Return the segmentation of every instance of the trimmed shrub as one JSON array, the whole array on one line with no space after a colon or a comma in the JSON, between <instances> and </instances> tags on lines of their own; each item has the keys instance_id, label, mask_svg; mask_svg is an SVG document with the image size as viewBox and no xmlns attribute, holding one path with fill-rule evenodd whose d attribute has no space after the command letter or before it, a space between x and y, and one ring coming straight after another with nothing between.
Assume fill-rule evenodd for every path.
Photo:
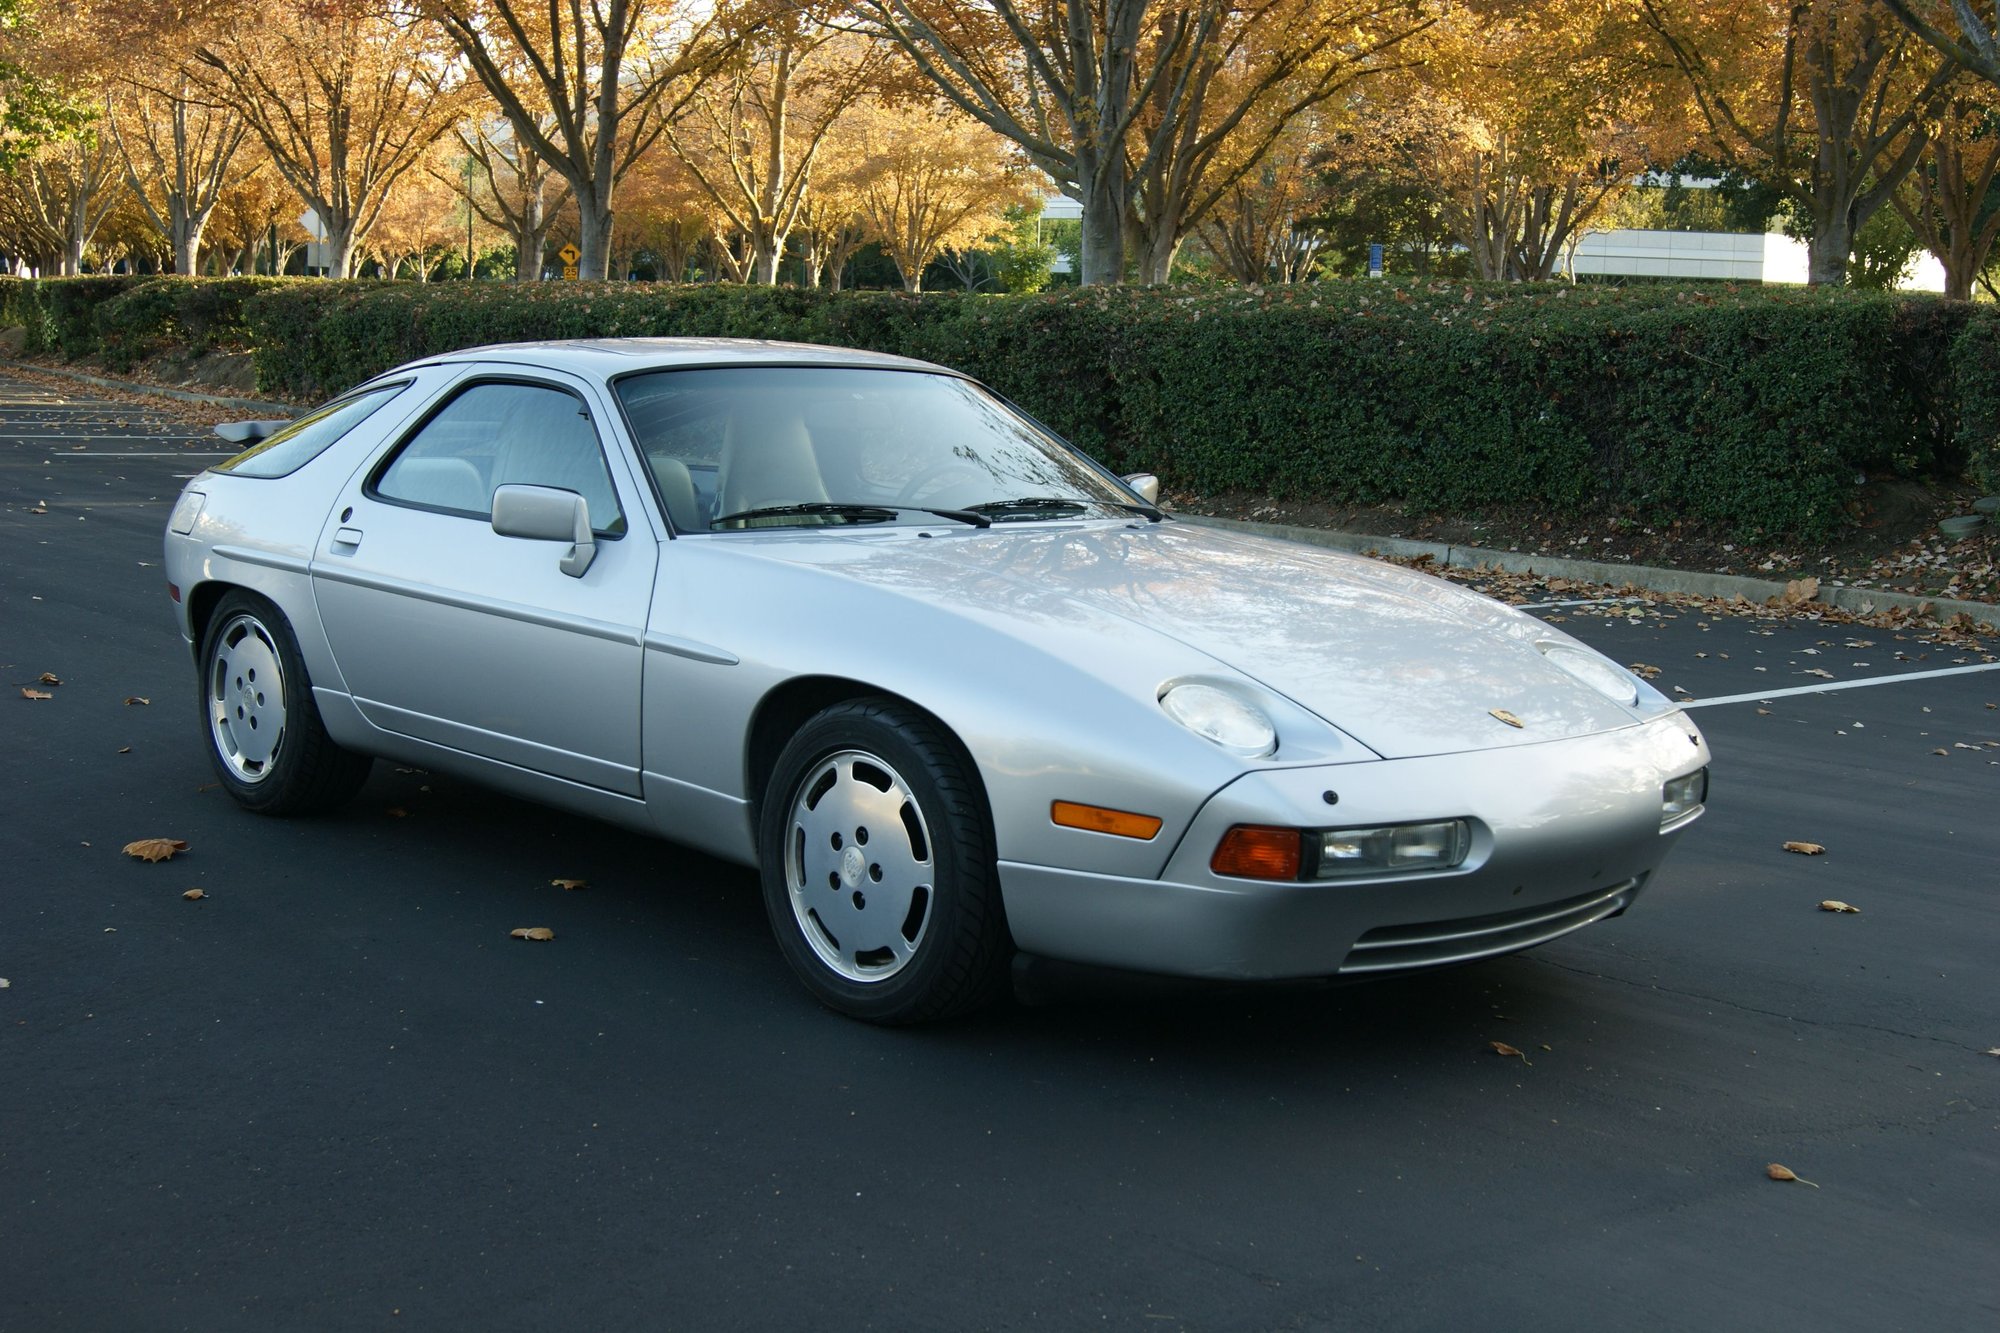
<instances>
[{"instance_id":1,"label":"trimmed shrub","mask_svg":"<svg viewBox=\"0 0 2000 1333\"><path fill-rule=\"evenodd\" d=\"M748 337L856 346L941 362L977 376L1116 469L1157 471L1170 485L1202 491L1249 489L1294 499L1402 502L1433 510L1527 503L1569 513L1600 507L1651 523L1685 519L1721 525L1744 537L1821 539L1843 526L1858 471L1994 476L2000 443L2000 311L1918 295L1786 288L1520 286L1456 281L1347 281L1274 290L1090 289L1021 297L613 284L435 284L244 279L224 281L70 279L0 292L0 310L45 329L43 346L135 357L157 339L248 340L263 388L301 398L322 398L413 358L493 342L630 335ZM80 324L77 312L102 304L102 320Z\"/></svg>"}]
</instances>

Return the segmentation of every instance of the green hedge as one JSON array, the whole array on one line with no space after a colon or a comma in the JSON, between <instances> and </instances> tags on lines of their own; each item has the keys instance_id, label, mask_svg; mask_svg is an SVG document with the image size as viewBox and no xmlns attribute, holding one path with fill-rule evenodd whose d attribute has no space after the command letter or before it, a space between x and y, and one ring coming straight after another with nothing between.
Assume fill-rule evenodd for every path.
<instances>
[{"instance_id":1,"label":"green hedge","mask_svg":"<svg viewBox=\"0 0 2000 1333\"><path fill-rule=\"evenodd\" d=\"M1719 524L1744 537L1819 539L1842 527L1858 471L1990 476L2000 469L2000 311L1921 296L1802 289L1584 288L1444 282L1358 281L1264 290L1100 289L1027 297L609 284L434 285L312 281L80 279L33 284L48 347L126 358L161 340L248 336L263 388L301 398L323 397L414 357L495 341L625 335L693 335L773 338L873 348L945 363L985 380L1116 469L1159 471L1170 485L1197 490L1248 489L1299 499L1406 502L1430 510L1530 503L1569 513L1598 508L1649 523L1686 519ZM187 311L199 300L223 311L199 334ZM0 316L22 306L17 292L0 298ZM75 314L83 305L101 306L95 324Z\"/></svg>"}]
</instances>

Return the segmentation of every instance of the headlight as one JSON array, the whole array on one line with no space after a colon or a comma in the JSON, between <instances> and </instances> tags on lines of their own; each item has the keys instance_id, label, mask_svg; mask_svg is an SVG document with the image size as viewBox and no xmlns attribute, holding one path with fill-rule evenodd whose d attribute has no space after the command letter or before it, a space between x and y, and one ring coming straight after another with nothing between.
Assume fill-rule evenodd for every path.
<instances>
[{"instance_id":1,"label":"headlight","mask_svg":"<svg viewBox=\"0 0 2000 1333\"><path fill-rule=\"evenodd\" d=\"M1708 775L1705 767L1691 774L1670 780L1663 784L1662 799L1661 827L1663 831L1691 819L1702 811L1706 798Z\"/></svg>"},{"instance_id":2,"label":"headlight","mask_svg":"<svg viewBox=\"0 0 2000 1333\"><path fill-rule=\"evenodd\" d=\"M1252 758L1268 755L1276 749L1277 738L1273 724L1261 711L1227 691L1210 685L1192 682L1169 686L1160 697L1160 704L1170 717L1197 734L1232 753Z\"/></svg>"},{"instance_id":3,"label":"headlight","mask_svg":"<svg viewBox=\"0 0 2000 1333\"><path fill-rule=\"evenodd\" d=\"M1316 878L1331 878L1453 868L1463 862L1469 849L1469 830L1466 820L1450 820L1427 823L1322 831Z\"/></svg>"},{"instance_id":4,"label":"headlight","mask_svg":"<svg viewBox=\"0 0 2000 1333\"><path fill-rule=\"evenodd\" d=\"M1448 870L1463 864L1472 847L1469 820L1453 820L1347 829L1315 830L1249 825L1233 825L1223 836L1210 860L1212 872L1229 877L1281 881L1318 880L1408 874Z\"/></svg>"},{"instance_id":5,"label":"headlight","mask_svg":"<svg viewBox=\"0 0 2000 1333\"><path fill-rule=\"evenodd\" d=\"M1550 661L1613 701L1628 706L1638 700L1639 682L1635 676L1597 653L1569 644L1542 640L1535 645Z\"/></svg>"},{"instance_id":6,"label":"headlight","mask_svg":"<svg viewBox=\"0 0 2000 1333\"><path fill-rule=\"evenodd\" d=\"M204 493L193 490L184 490L179 497L170 516L169 528L174 534L183 535L191 534L205 501Z\"/></svg>"}]
</instances>

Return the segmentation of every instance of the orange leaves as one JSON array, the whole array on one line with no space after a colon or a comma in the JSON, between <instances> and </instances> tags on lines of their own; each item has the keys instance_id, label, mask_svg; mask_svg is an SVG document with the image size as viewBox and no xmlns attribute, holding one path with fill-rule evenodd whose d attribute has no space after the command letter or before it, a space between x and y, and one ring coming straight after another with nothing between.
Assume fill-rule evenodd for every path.
<instances>
[{"instance_id":1,"label":"orange leaves","mask_svg":"<svg viewBox=\"0 0 2000 1333\"><path fill-rule=\"evenodd\" d=\"M1794 1182L1806 1185L1816 1189L1820 1187L1816 1183L1800 1177L1788 1167L1778 1163L1769 1163L1766 1168L1766 1175L1770 1180L1782 1182Z\"/></svg>"},{"instance_id":2,"label":"orange leaves","mask_svg":"<svg viewBox=\"0 0 2000 1333\"><path fill-rule=\"evenodd\" d=\"M1822 855L1826 850L1824 846L1816 843L1801 841L1787 841L1782 844L1782 850L1793 853L1810 856Z\"/></svg>"},{"instance_id":3,"label":"orange leaves","mask_svg":"<svg viewBox=\"0 0 2000 1333\"><path fill-rule=\"evenodd\" d=\"M20 691L21 697L28 700L51 700L54 696L50 693L23 686Z\"/></svg>"},{"instance_id":4,"label":"orange leaves","mask_svg":"<svg viewBox=\"0 0 2000 1333\"><path fill-rule=\"evenodd\" d=\"M187 851L190 845L184 840L164 838L149 838L126 843L122 850L127 855L150 863L168 860L178 853Z\"/></svg>"}]
</instances>

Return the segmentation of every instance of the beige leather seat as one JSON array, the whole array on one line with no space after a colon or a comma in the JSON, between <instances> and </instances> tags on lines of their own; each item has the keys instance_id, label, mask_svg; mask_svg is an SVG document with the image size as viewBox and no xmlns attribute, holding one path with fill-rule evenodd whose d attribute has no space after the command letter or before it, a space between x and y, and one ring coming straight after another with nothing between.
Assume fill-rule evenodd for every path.
<instances>
[{"instance_id":1,"label":"beige leather seat","mask_svg":"<svg viewBox=\"0 0 2000 1333\"><path fill-rule=\"evenodd\" d=\"M702 514L692 477L686 464L677 458L648 455L647 460L668 515L677 532L707 531L707 517Z\"/></svg>"},{"instance_id":2,"label":"beige leather seat","mask_svg":"<svg viewBox=\"0 0 2000 1333\"><path fill-rule=\"evenodd\" d=\"M765 405L747 405L737 410L728 423L718 476L718 514L723 515L772 506L828 500L809 434L796 410Z\"/></svg>"},{"instance_id":3,"label":"beige leather seat","mask_svg":"<svg viewBox=\"0 0 2000 1333\"><path fill-rule=\"evenodd\" d=\"M491 489L485 485L477 468L469 460L448 457L434 458L404 457L395 464L383 483L384 494L418 504L475 513L489 513L491 508Z\"/></svg>"}]
</instances>

